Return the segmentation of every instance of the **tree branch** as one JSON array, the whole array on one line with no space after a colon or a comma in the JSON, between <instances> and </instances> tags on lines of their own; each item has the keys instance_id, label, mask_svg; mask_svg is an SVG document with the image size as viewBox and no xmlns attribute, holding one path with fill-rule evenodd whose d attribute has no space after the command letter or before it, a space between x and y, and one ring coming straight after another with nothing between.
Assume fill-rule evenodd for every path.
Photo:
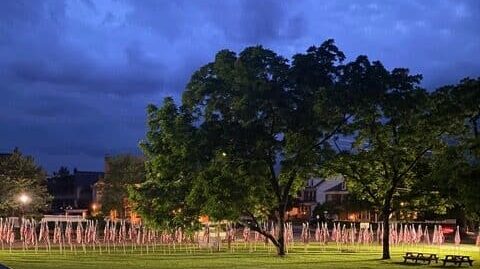
<instances>
[{"instance_id":1,"label":"tree branch","mask_svg":"<svg viewBox=\"0 0 480 269\"><path fill-rule=\"evenodd\" d=\"M262 229L261 226L257 220L255 216L251 211L247 210L245 211L252 219L252 221L254 224L242 221L241 222L246 225L249 226L250 229L259 233L267 238L277 247L279 247L279 244L275 237L269 233L269 232Z\"/></svg>"},{"instance_id":2,"label":"tree branch","mask_svg":"<svg viewBox=\"0 0 480 269\"><path fill-rule=\"evenodd\" d=\"M356 178L356 179L363 187L363 191L367 193L374 201L376 204L381 205L383 205L382 204L378 198L379 197L376 197L371 189L369 188L367 183L363 182L363 181L359 172L358 171L354 171L352 170L353 173L358 175L356 176L352 174L351 177Z\"/></svg>"},{"instance_id":3,"label":"tree branch","mask_svg":"<svg viewBox=\"0 0 480 269\"><path fill-rule=\"evenodd\" d=\"M291 174L287 183L283 191L283 194L281 202L283 207L282 210L283 211L278 213L284 213L286 210L288 200L288 196L290 192L291 187L295 178L296 173L296 169L292 169Z\"/></svg>"},{"instance_id":4,"label":"tree branch","mask_svg":"<svg viewBox=\"0 0 480 269\"><path fill-rule=\"evenodd\" d=\"M400 181L403 177L404 176L409 172L424 155L426 153L430 150L431 150L432 146L428 146L428 147L421 151L416 157L410 164L405 171L402 172L395 177L397 178L396 182Z\"/></svg>"},{"instance_id":5,"label":"tree branch","mask_svg":"<svg viewBox=\"0 0 480 269\"><path fill-rule=\"evenodd\" d=\"M324 143L335 135L340 129L353 115L344 115L342 121L338 123L334 129L319 141L310 147L305 150L300 150L296 155L293 161L294 164L299 160L300 156L307 152L316 148ZM293 169L287 183L283 189L283 193L278 201L282 204L282 213L286 211L288 196L290 192L291 187L295 179L296 174L296 170ZM272 172L272 167L270 163L270 169ZM274 181L277 182L279 181Z\"/></svg>"},{"instance_id":6,"label":"tree branch","mask_svg":"<svg viewBox=\"0 0 480 269\"><path fill-rule=\"evenodd\" d=\"M338 132L343 125L353 116L353 114L347 116L345 115L343 120L338 124L336 126L332 131L321 140L306 150L308 151L312 150L316 148L324 143Z\"/></svg>"},{"instance_id":7,"label":"tree branch","mask_svg":"<svg viewBox=\"0 0 480 269\"><path fill-rule=\"evenodd\" d=\"M281 191L277 177L272 163L270 159L268 165L269 165L270 177L268 177L279 203L281 202Z\"/></svg>"}]
</instances>

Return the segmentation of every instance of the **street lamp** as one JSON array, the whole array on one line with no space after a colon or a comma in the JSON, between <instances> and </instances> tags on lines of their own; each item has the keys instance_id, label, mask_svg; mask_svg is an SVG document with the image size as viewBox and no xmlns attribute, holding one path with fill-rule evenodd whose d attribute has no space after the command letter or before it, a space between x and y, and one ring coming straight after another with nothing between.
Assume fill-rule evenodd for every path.
<instances>
[{"instance_id":1,"label":"street lamp","mask_svg":"<svg viewBox=\"0 0 480 269\"><path fill-rule=\"evenodd\" d=\"M92 210L92 216L96 216L98 212L99 208L99 205L97 203L93 203L91 206Z\"/></svg>"},{"instance_id":2,"label":"street lamp","mask_svg":"<svg viewBox=\"0 0 480 269\"><path fill-rule=\"evenodd\" d=\"M22 204L23 205L27 205L31 200L31 199L27 194L23 193L19 196L19 200Z\"/></svg>"},{"instance_id":3,"label":"street lamp","mask_svg":"<svg viewBox=\"0 0 480 269\"><path fill-rule=\"evenodd\" d=\"M22 218L24 215L25 211L25 207L29 202L30 204L31 198L31 197L24 193L22 193L18 198L18 199L20 202L22 206L21 205L22 211Z\"/></svg>"}]
</instances>

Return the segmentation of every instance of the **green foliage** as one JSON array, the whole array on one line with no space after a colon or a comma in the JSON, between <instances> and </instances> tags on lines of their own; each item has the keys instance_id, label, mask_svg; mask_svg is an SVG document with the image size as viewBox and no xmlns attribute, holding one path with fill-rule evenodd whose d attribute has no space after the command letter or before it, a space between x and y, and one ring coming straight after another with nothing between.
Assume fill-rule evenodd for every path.
<instances>
[{"instance_id":1,"label":"green foliage","mask_svg":"<svg viewBox=\"0 0 480 269\"><path fill-rule=\"evenodd\" d=\"M422 76L409 74L408 70L399 68L388 71L378 62L370 63L366 57L359 57L355 62L345 65L346 80L341 82L348 88L362 92L363 97L359 99L360 105L350 125L354 133L351 148L343 150L327 168L330 173L343 175L347 181L349 191L358 198L366 200L378 208L383 216L385 227L389 222L390 214L400 209L400 204L405 204L414 209L423 209L434 207L439 210L444 210L445 202L438 193L439 187L434 180L429 180L432 173L436 151L445 148L446 144L443 138L450 132L450 125L443 124L443 118L436 111L435 103L428 92L418 86ZM389 258L388 247L388 226L384 237L384 258Z\"/></svg>"},{"instance_id":2,"label":"green foliage","mask_svg":"<svg viewBox=\"0 0 480 269\"><path fill-rule=\"evenodd\" d=\"M351 75L346 76L351 80L342 82L354 89L367 90L357 113L350 126L355 132L351 148L340 153L337 159L331 163L330 172L339 173L345 176L350 190L355 194L382 208L386 205L388 213L392 212L400 201L413 194L426 195L420 191L419 185L431 189L431 185L423 183L423 177L430 172L429 163L431 159L430 154L434 148L444 147L441 137L447 130L436 124L433 118L429 94L418 86L421 77L409 75L407 69L395 69L390 72L382 67L378 62L371 63L364 57L360 58L345 67Z\"/></svg>"},{"instance_id":3,"label":"green foliage","mask_svg":"<svg viewBox=\"0 0 480 269\"><path fill-rule=\"evenodd\" d=\"M141 157L135 156L128 154L122 154L106 158L107 170L104 178L99 185L102 193L101 198L102 212L107 216L111 210L117 210L120 217L124 217L125 209L125 201L128 197L128 187L143 182L145 178L145 170L144 159Z\"/></svg>"},{"instance_id":4,"label":"green foliage","mask_svg":"<svg viewBox=\"0 0 480 269\"><path fill-rule=\"evenodd\" d=\"M449 92L438 98L419 87L421 75L410 75L408 69L398 68L389 71L378 61L370 62L366 56L359 56L355 61L344 64L345 56L334 44L333 40L328 40L320 46L309 48L305 53L294 55L291 62L272 51L259 46L247 48L238 54L227 50L218 51L213 62L206 64L194 73L183 94L181 105L177 106L171 98L166 98L160 107L148 106L148 132L142 147L146 157L146 181L131 190L131 197L136 203L136 209L148 223L163 227L195 227L199 216L207 215L214 220L242 221L248 216L250 228L267 236L276 246L280 255L284 254L283 224L286 210L294 195L304 186L306 179L326 174L343 174L355 198L364 200L381 210L388 225L388 216L399 209L401 202L407 205L401 210L422 208L444 212L446 199L438 180L434 177L438 157L448 147L447 138L457 136L458 123L447 121L446 109L451 96ZM279 225L279 237L275 238L256 223L267 218L276 220ZM343 136L355 140L349 150L333 149L335 139ZM467 100L459 100L457 106L474 110L476 103L470 100L469 106L462 104ZM462 109L471 119L477 115ZM469 87L476 87L474 82L466 81Z\"/></svg>"},{"instance_id":5,"label":"green foliage","mask_svg":"<svg viewBox=\"0 0 480 269\"><path fill-rule=\"evenodd\" d=\"M162 107L149 106L148 111L149 130L142 146L147 158L147 181L132 191L132 197L137 203L137 209L146 220L161 226L183 225L188 227L201 215L206 215L215 220L228 220L237 221L249 217L251 228L265 234L279 249L280 254L284 254L283 233L277 239L261 229L257 221L274 217L282 230L286 209L291 199L310 177L318 174L319 166L334 153L328 142L333 135L340 133L350 117L350 107L345 105L341 96L348 95L336 85L340 73L340 64L346 56L334 45L333 40L328 40L319 47L312 47L304 54L295 55L291 64L284 58L272 51L259 46L246 48L239 54L225 50L218 52L214 61L202 67L194 73L182 97L182 105L178 108L171 98L166 98Z\"/></svg>"},{"instance_id":6,"label":"green foliage","mask_svg":"<svg viewBox=\"0 0 480 269\"><path fill-rule=\"evenodd\" d=\"M0 156L0 215L5 216L20 216L21 214L30 215L35 215L48 209L48 204L51 198L47 192L46 179L46 174L40 167L36 165L32 157L25 156L16 148L11 155ZM26 205L22 205L19 199L21 194L27 195L30 199Z\"/></svg>"},{"instance_id":7,"label":"green foliage","mask_svg":"<svg viewBox=\"0 0 480 269\"><path fill-rule=\"evenodd\" d=\"M193 173L200 160L196 160L196 139L194 135L195 128L191 119L188 115L180 113L171 98L166 98L162 107L158 108L152 105L148 107L148 118L149 130L147 134L147 140L141 144L146 157L146 179L139 187L130 187L130 197L136 204L136 210L149 225L165 228L173 228L186 225L194 225L198 219L199 213L198 208L194 205L187 207L186 198L192 185Z\"/></svg>"},{"instance_id":8,"label":"green foliage","mask_svg":"<svg viewBox=\"0 0 480 269\"><path fill-rule=\"evenodd\" d=\"M461 81L458 85L443 87L434 93L435 100L438 105L438 113L444 117L444 124L451 125L453 130L448 137L449 147L437 154L433 177L437 180L442 188L441 192L445 197L450 199L451 203L456 205L472 220L480 221L480 206L478 202L480 199L480 133L480 79L470 79L468 78Z\"/></svg>"}]
</instances>

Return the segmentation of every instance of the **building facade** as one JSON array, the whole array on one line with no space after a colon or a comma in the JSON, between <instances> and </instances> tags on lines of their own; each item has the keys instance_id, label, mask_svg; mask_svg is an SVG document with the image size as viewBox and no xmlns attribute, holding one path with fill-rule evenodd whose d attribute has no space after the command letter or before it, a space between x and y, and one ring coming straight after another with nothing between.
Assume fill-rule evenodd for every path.
<instances>
[{"instance_id":1,"label":"building facade","mask_svg":"<svg viewBox=\"0 0 480 269\"><path fill-rule=\"evenodd\" d=\"M345 181L342 177L331 177L333 178L323 179L317 178L308 180L307 184L304 189L299 192L293 202L291 208L287 213L287 219L292 220L306 221L318 219L338 221L375 222L378 220L378 214L368 207L363 207L357 205L353 206L347 188Z\"/></svg>"}]
</instances>

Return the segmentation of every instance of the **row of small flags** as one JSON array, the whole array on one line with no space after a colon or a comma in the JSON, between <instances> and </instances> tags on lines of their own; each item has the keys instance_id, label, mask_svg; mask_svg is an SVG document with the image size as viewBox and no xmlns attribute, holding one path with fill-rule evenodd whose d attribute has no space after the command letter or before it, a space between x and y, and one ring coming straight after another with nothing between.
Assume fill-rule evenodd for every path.
<instances>
[{"instance_id":1,"label":"row of small flags","mask_svg":"<svg viewBox=\"0 0 480 269\"><path fill-rule=\"evenodd\" d=\"M348 226L346 224L336 223L330 231L326 223L317 223L313 236L314 242L326 243L331 242L347 244L372 244L376 242L379 244L383 244L384 228L383 224L378 225L375 233L372 225L361 228L352 223ZM427 226L417 225L391 224L389 227L389 240L392 245L407 244L417 244L421 243L426 244L442 245L445 241L445 236L441 225L435 225L433 231L432 237L431 237ZM303 243L307 244L311 241L311 237L312 230L309 223L303 223L300 239ZM293 228L291 223L286 223L284 230L284 237L287 243L293 242ZM269 230L266 224L263 229L269 231L270 234L277 237L276 226L272 223ZM459 245L461 241L459 231L459 227L457 227L454 240L455 245ZM249 234L250 230L246 228L243 233L244 241L249 241ZM480 231L476 241L480 247Z\"/></svg>"},{"instance_id":2,"label":"row of small flags","mask_svg":"<svg viewBox=\"0 0 480 269\"><path fill-rule=\"evenodd\" d=\"M131 225L124 221L106 221L103 231L103 237L100 236L100 227L97 221L90 220L83 222L55 222L53 228L53 237L51 237L50 227L47 222L38 222L32 219L22 219L20 223L19 238L23 248L36 247L40 244L44 244L49 250L52 245L68 246L72 247L76 245L89 246L114 244L165 244L198 243L203 242L209 244L211 239L210 227L207 223L203 230L203 237L200 237L200 233L187 233L181 228L170 231L161 231L149 228L143 225ZM384 226L379 224L375 233L371 224L366 227L358 227L353 223L349 225L337 223L333 225L333 229L329 229L326 223L318 223L314 229L310 227L310 223L303 223L300 239L305 245L313 240L320 243L334 242L338 244L383 244ZM427 244L442 245L446 239L441 225L435 225L431 237L427 226L416 225L390 224L389 229L389 240L392 245L407 244ZM267 237L254 230L252 239L252 229L245 227L240 234L235 225L229 222L226 226L225 238L229 243L237 241L237 233L242 235L243 242L267 242ZM6 244L12 246L17 238L15 231L15 223L10 219L0 219L0 242L2 247ZM293 225L286 222L283 231L283 237L286 244L293 244L294 240ZM280 231L275 223L270 222L260 224L263 231L277 238ZM454 239L455 245L459 245L461 241L458 225L457 227ZM480 231L475 244L480 247Z\"/></svg>"},{"instance_id":3,"label":"row of small flags","mask_svg":"<svg viewBox=\"0 0 480 269\"><path fill-rule=\"evenodd\" d=\"M342 227L340 223L334 224L330 237L329 235L329 231L326 224L317 224L315 232L315 241L325 243L329 241L336 242L336 243L353 244L357 243L370 244L376 242L382 245L384 233L384 228L383 224L378 225L377 229L375 234L372 225L370 225L366 228L357 228L353 222L348 229L345 223ZM430 238L430 234L427 226L423 227L420 223L415 229L415 225L391 224L389 227L389 242L394 245L402 244L417 244L421 243L426 244L442 245L445 241L445 236L441 225L435 225L433 231L432 238ZM309 224L303 224L301 239L305 242L308 242L309 235ZM459 229L457 225L454 241L455 245L459 245L461 241ZM477 245L480 245L480 232L477 238Z\"/></svg>"},{"instance_id":4,"label":"row of small flags","mask_svg":"<svg viewBox=\"0 0 480 269\"><path fill-rule=\"evenodd\" d=\"M78 244L84 245L116 243L127 243L142 244L151 243L159 238L161 242L171 242L174 238L180 242L184 236L181 229L177 229L174 236L166 233L161 233L142 225L129 225L124 221L116 222L110 221L106 221L103 233L103 239L99 235L99 228L98 221L88 220L84 222L54 222L53 235L47 222L38 222L34 220L26 219L21 219L19 233L15 233L15 223L11 218L6 219L0 218L0 242L2 247L6 244L11 245L15 243L18 235L23 247L26 248L33 246L37 247L40 244L44 244L49 250L52 244L64 246ZM76 224L74 229L74 223Z\"/></svg>"},{"instance_id":5,"label":"row of small flags","mask_svg":"<svg viewBox=\"0 0 480 269\"><path fill-rule=\"evenodd\" d=\"M1 217L0 219L0 241L3 247L4 242L8 244L13 244L15 239L14 227L14 223L13 222L8 220L8 219L4 221Z\"/></svg>"},{"instance_id":6,"label":"row of small flags","mask_svg":"<svg viewBox=\"0 0 480 269\"><path fill-rule=\"evenodd\" d=\"M357 228L356 224L351 223L349 227L345 224L341 225L340 223L334 224L333 229L329 230L327 223L317 223L313 238L317 242L323 243L332 242L347 244L372 244L376 242L379 244L383 243L384 228L383 224L378 225L375 233L371 224L366 228ZM435 225L433 231L432 237L431 237L427 226L416 225L391 224L389 231L389 240L393 245L406 244L417 244L421 243L426 244L442 245L445 241L445 236L441 225ZM312 240L310 223L303 223L300 238L301 242L307 244ZM286 243L292 243L294 239L292 223L285 223L284 230L284 238ZM278 237L278 228L274 222L261 224L263 230L268 232L271 236ZM232 224L227 224L226 233L226 239L230 242L235 241L237 231ZM242 236L244 242L251 242L251 229L247 227L243 229ZM266 240L266 237L257 232L254 232L254 242ZM457 227L454 242L457 246L461 242L460 238L459 227ZM204 241L208 241L210 237L209 226L204 230ZM476 241L480 247L480 231Z\"/></svg>"}]
</instances>

